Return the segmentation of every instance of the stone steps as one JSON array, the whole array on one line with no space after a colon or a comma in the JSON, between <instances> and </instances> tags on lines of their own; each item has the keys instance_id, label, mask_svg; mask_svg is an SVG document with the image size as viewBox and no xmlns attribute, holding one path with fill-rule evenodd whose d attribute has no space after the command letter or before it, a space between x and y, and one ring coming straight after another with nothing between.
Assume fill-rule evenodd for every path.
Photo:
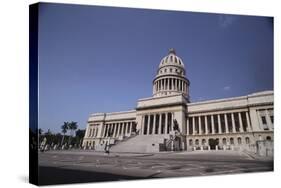
<instances>
[{"instance_id":1,"label":"stone steps","mask_svg":"<svg viewBox=\"0 0 281 188\"><path fill-rule=\"evenodd\" d=\"M150 153L159 152L159 143L163 143L165 138L164 135L137 135L133 137L121 142L119 142L115 145L111 146L110 151L113 152L123 152L142 153Z\"/></svg>"}]
</instances>

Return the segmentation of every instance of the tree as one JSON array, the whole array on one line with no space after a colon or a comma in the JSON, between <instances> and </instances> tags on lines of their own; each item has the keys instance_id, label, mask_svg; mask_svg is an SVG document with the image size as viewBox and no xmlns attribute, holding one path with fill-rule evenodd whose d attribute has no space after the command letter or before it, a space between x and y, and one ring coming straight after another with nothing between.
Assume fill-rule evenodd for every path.
<instances>
[{"instance_id":1,"label":"tree","mask_svg":"<svg viewBox=\"0 0 281 188\"><path fill-rule=\"evenodd\" d=\"M69 122L64 122L64 123L61 127L63 135L61 143L62 146L63 144L65 135L67 132L69 128Z\"/></svg>"},{"instance_id":2,"label":"tree","mask_svg":"<svg viewBox=\"0 0 281 188\"><path fill-rule=\"evenodd\" d=\"M71 136L69 138L69 145L71 142L71 137L73 136L73 132L78 128L77 122L75 122L71 121L68 125L69 130L70 128Z\"/></svg>"},{"instance_id":3,"label":"tree","mask_svg":"<svg viewBox=\"0 0 281 188\"><path fill-rule=\"evenodd\" d=\"M75 142L79 148L81 146L83 138L84 138L85 132L85 128L84 130L78 129L75 134Z\"/></svg>"}]
</instances>

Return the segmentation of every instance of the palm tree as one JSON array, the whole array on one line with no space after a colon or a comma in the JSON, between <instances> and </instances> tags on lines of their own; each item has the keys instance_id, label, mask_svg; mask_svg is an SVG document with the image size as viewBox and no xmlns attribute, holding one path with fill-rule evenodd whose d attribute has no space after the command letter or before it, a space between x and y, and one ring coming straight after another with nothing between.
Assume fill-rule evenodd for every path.
<instances>
[{"instance_id":1,"label":"palm tree","mask_svg":"<svg viewBox=\"0 0 281 188\"><path fill-rule=\"evenodd\" d=\"M65 135L67 132L69 128L69 122L64 122L64 123L61 127L63 135L61 143L62 146L63 144Z\"/></svg>"},{"instance_id":2,"label":"palm tree","mask_svg":"<svg viewBox=\"0 0 281 188\"><path fill-rule=\"evenodd\" d=\"M69 138L69 145L71 142L71 137L72 135L73 137L73 133L78 127L77 122L75 122L71 121L68 126L69 130L70 128L71 135Z\"/></svg>"}]
</instances>

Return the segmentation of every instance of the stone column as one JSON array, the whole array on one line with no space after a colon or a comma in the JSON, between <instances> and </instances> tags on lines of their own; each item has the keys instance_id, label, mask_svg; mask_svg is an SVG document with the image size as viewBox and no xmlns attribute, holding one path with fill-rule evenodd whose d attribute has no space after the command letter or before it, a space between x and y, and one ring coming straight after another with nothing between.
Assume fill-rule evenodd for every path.
<instances>
[{"instance_id":1,"label":"stone column","mask_svg":"<svg viewBox=\"0 0 281 188\"><path fill-rule=\"evenodd\" d=\"M175 86L174 81L176 79L172 78L172 90L175 90Z\"/></svg>"},{"instance_id":2,"label":"stone column","mask_svg":"<svg viewBox=\"0 0 281 188\"><path fill-rule=\"evenodd\" d=\"M225 129L226 133L229 133L228 124L227 118L227 114L224 114L225 125Z\"/></svg>"},{"instance_id":3,"label":"stone column","mask_svg":"<svg viewBox=\"0 0 281 188\"><path fill-rule=\"evenodd\" d=\"M186 129L186 135L189 135L189 117L187 117L187 121L186 126L187 124Z\"/></svg>"},{"instance_id":4,"label":"stone column","mask_svg":"<svg viewBox=\"0 0 281 188\"><path fill-rule=\"evenodd\" d=\"M104 124L104 130L103 134L104 132L103 137L105 138L106 137L107 125L108 124Z\"/></svg>"},{"instance_id":5,"label":"stone column","mask_svg":"<svg viewBox=\"0 0 281 188\"><path fill-rule=\"evenodd\" d=\"M168 85L167 90L170 90L170 86L169 88L170 84L170 78L168 78L167 81L167 87Z\"/></svg>"},{"instance_id":6,"label":"stone column","mask_svg":"<svg viewBox=\"0 0 281 188\"><path fill-rule=\"evenodd\" d=\"M108 123L107 126L106 137L109 137L110 125Z\"/></svg>"},{"instance_id":7,"label":"stone column","mask_svg":"<svg viewBox=\"0 0 281 188\"><path fill-rule=\"evenodd\" d=\"M247 131L251 131L252 130L251 127L250 123L249 114L247 111L246 113L247 127Z\"/></svg>"},{"instance_id":8,"label":"stone column","mask_svg":"<svg viewBox=\"0 0 281 188\"><path fill-rule=\"evenodd\" d=\"M113 123L113 137L116 137L116 130L117 126L116 123Z\"/></svg>"},{"instance_id":9,"label":"stone column","mask_svg":"<svg viewBox=\"0 0 281 188\"><path fill-rule=\"evenodd\" d=\"M207 115L204 116L205 122L205 134L208 134L209 132L208 128L208 124Z\"/></svg>"},{"instance_id":10,"label":"stone column","mask_svg":"<svg viewBox=\"0 0 281 188\"><path fill-rule=\"evenodd\" d=\"M241 112L238 113L239 119L239 130L240 132L244 132L243 128L243 124L241 116Z\"/></svg>"},{"instance_id":11,"label":"stone column","mask_svg":"<svg viewBox=\"0 0 281 188\"><path fill-rule=\"evenodd\" d=\"M130 122L130 127L129 134L133 133L132 132L133 122Z\"/></svg>"},{"instance_id":12,"label":"stone column","mask_svg":"<svg viewBox=\"0 0 281 188\"><path fill-rule=\"evenodd\" d=\"M214 125L214 118L212 114L211 116L211 124L212 130L212 134L215 134Z\"/></svg>"},{"instance_id":13,"label":"stone column","mask_svg":"<svg viewBox=\"0 0 281 188\"><path fill-rule=\"evenodd\" d=\"M231 113L232 125L233 133L236 133L236 128L234 118L234 113Z\"/></svg>"},{"instance_id":14,"label":"stone column","mask_svg":"<svg viewBox=\"0 0 281 188\"><path fill-rule=\"evenodd\" d=\"M144 123L145 115L142 115L141 122L141 134L144 135L144 125L145 127Z\"/></svg>"},{"instance_id":15,"label":"stone column","mask_svg":"<svg viewBox=\"0 0 281 188\"><path fill-rule=\"evenodd\" d=\"M219 134L221 134L222 133L221 124L220 114L217 115L218 119L218 124Z\"/></svg>"},{"instance_id":16,"label":"stone column","mask_svg":"<svg viewBox=\"0 0 281 188\"><path fill-rule=\"evenodd\" d=\"M184 91L184 83L181 79L181 91Z\"/></svg>"},{"instance_id":17,"label":"stone column","mask_svg":"<svg viewBox=\"0 0 281 188\"><path fill-rule=\"evenodd\" d=\"M147 135L149 135L150 125L150 113L148 116L148 120L147 131Z\"/></svg>"},{"instance_id":18,"label":"stone column","mask_svg":"<svg viewBox=\"0 0 281 188\"><path fill-rule=\"evenodd\" d=\"M202 134L201 125L201 116L199 116L198 119L199 133L200 136Z\"/></svg>"},{"instance_id":19,"label":"stone column","mask_svg":"<svg viewBox=\"0 0 281 188\"><path fill-rule=\"evenodd\" d=\"M193 135L197 134L194 132L196 131L195 128L195 116L193 116L192 119L192 123L193 129L192 127L193 131Z\"/></svg>"},{"instance_id":20,"label":"stone column","mask_svg":"<svg viewBox=\"0 0 281 188\"><path fill-rule=\"evenodd\" d=\"M165 125L164 134L168 134L167 128L168 126L168 113L165 113Z\"/></svg>"},{"instance_id":21,"label":"stone column","mask_svg":"<svg viewBox=\"0 0 281 188\"><path fill-rule=\"evenodd\" d=\"M154 135L155 134L156 124L156 114L154 114L153 117L153 125L152 134Z\"/></svg>"},{"instance_id":22,"label":"stone column","mask_svg":"<svg viewBox=\"0 0 281 188\"><path fill-rule=\"evenodd\" d=\"M162 118L162 114L160 112L159 117L159 123L158 130L158 134L161 134L161 130Z\"/></svg>"}]
</instances>

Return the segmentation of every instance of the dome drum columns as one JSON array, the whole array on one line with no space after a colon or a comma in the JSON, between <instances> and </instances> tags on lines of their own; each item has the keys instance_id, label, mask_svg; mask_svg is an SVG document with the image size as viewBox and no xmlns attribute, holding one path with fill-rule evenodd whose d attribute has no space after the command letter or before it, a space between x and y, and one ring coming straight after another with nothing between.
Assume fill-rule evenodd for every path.
<instances>
[{"instance_id":1,"label":"dome drum columns","mask_svg":"<svg viewBox=\"0 0 281 188\"><path fill-rule=\"evenodd\" d=\"M175 50L171 48L168 55L161 60L157 73L157 74L153 82L153 97L165 96L170 95L179 94L183 94L188 100L189 96L189 87L190 83L189 81L185 76L186 71L185 70L183 62L176 54Z\"/></svg>"}]
</instances>

